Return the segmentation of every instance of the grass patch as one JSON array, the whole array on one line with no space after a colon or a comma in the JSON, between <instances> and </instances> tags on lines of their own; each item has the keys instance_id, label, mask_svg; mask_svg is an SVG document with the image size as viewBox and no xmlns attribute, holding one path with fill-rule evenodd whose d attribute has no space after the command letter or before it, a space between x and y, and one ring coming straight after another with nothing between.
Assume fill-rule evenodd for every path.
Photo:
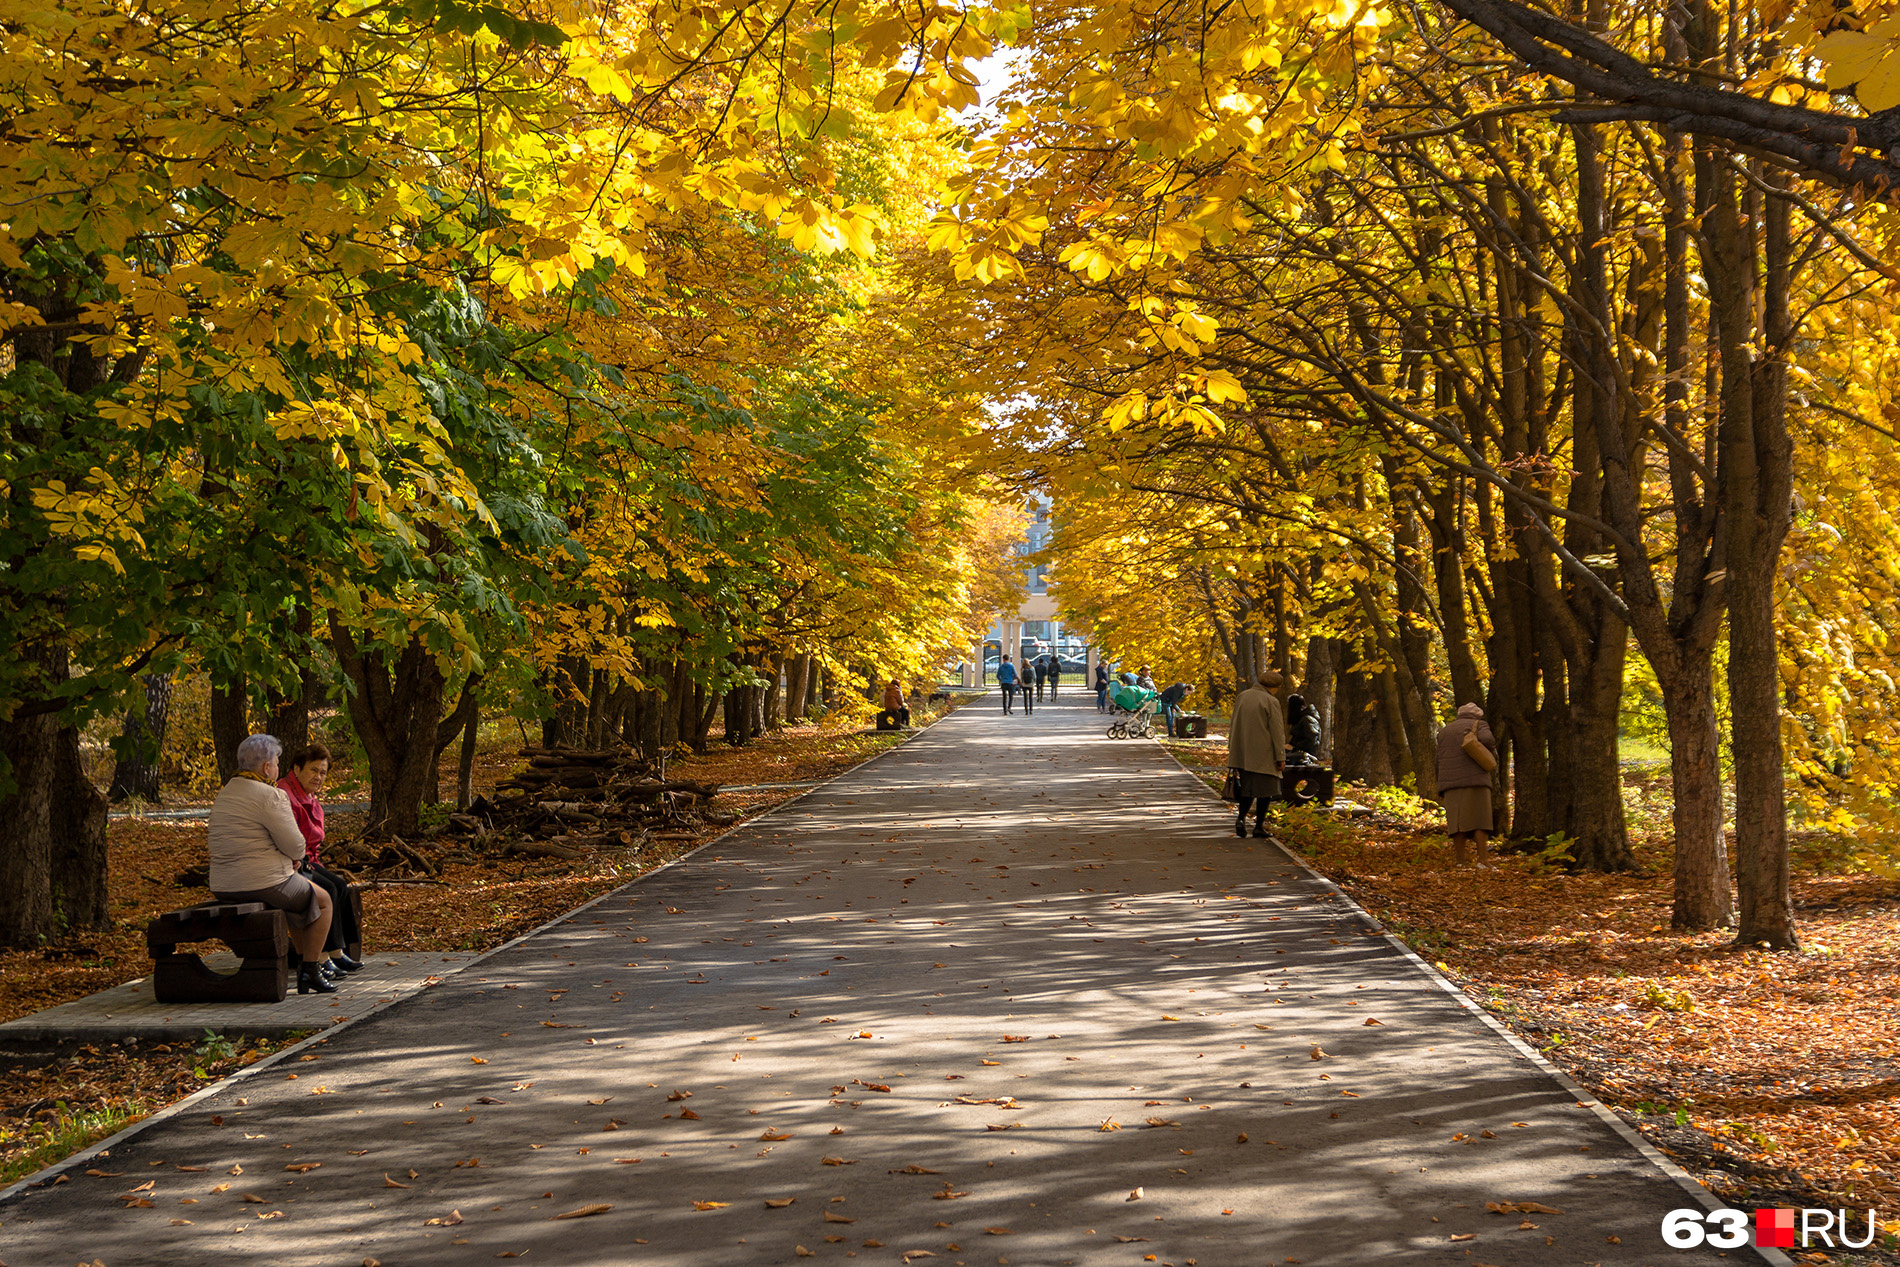
<instances>
[{"instance_id":1,"label":"grass patch","mask_svg":"<svg viewBox=\"0 0 1900 1267\"><path fill-rule=\"evenodd\" d=\"M10 1154L0 1165L0 1189L70 1156L146 1117L150 1110L141 1102L133 1101L115 1105L74 1108L62 1100L54 1106L54 1115L47 1120L26 1124L21 1128L0 1128L0 1151Z\"/></svg>"}]
</instances>

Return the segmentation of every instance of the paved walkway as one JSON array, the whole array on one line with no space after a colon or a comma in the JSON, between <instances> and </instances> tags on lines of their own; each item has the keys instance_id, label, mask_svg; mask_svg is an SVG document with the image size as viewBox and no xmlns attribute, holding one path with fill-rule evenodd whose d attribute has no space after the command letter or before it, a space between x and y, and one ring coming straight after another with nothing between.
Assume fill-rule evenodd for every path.
<instances>
[{"instance_id":1,"label":"paved walkway","mask_svg":"<svg viewBox=\"0 0 1900 1267\"><path fill-rule=\"evenodd\" d=\"M0 1204L0 1256L13 1267L156 1264L470 1264L518 1256L530 1263L672 1267L827 1262L982 1264L1626 1264L1760 1261L1663 1248L1661 1216L1692 1202L1676 1184L1267 841L1235 840L1213 799L1151 742L1105 740L1090 697L1080 692L1025 718L974 705L858 771L512 948L73 1167L71 1180ZM1489 1213L1499 1202L1536 1202L1550 1211Z\"/></svg>"}]
</instances>

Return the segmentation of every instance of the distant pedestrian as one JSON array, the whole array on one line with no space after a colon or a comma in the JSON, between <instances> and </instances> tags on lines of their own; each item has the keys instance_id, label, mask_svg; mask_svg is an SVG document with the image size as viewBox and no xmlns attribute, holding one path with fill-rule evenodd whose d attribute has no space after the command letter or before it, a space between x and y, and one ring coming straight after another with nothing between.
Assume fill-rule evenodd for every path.
<instances>
[{"instance_id":1,"label":"distant pedestrian","mask_svg":"<svg viewBox=\"0 0 1900 1267\"><path fill-rule=\"evenodd\" d=\"M1108 696L1110 681L1109 673L1104 663L1098 662L1095 668L1095 676L1094 685L1097 696L1098 708L1098 713L1106 713L1108 709Z\"/></svg>"},{"instance_id":2,"label":"distant pedestrian","mask_svg":"<svg viewBox=\"0 0 1900 1267\"><path fill-rule=\"evenodd\" d=\"M1021 701L1026 715L1033 713L1033 696L1031 686L1033 679L1033 672L1027 657L1023 657L1019 666L1019 682Z\"/></svg>"},{"instance_id":3,"label":"distant pedestrian","mask_svg":"<svg viewBox=\"0 0 1900 1267\"><path fill-rule=\"evenodd\" d=\"M1461 866L1472 860L1466 847L1475 840L1477 864L1485 866L1489 862L1488 837L1493 829L1491 790L1492 772L1498 767L1496 740L1487 724L1480 704L1468 703L1459 707L1456 717L1439 732L1435 751L1439 797L1445 809L1455 865Z\"/></svg>"},{"instance_id":4,"label":"distant pedestrian","mask_svg":"<svg viewBox=\"0 0 1900 1267\"><path fill-rule=\"evenodd\" d=\"M1035 695L1038 702L1043 701L1048 672L1047 662L1044 657L1038 656L1033 664L1033 669L1035 685Z\"/></svg>"},{"instance_id":5,"label":"distant pedestrian","mask_svg":"<svg viewBox=\"0 0 1900 1267\"><path fill-rule=\"evenodd\" d=\"M1052 699L1057 697L1059 685L1062 673L1060 660L1052 653L1048 658L1049 665L1048 674L1049 694Z\"/></svg>"},{"instance_id":6,"label":"distant pedestrian","mask_svg":"<svg viewBox=\"0 0 1900 1267\"><path fill-rule=\"evenodd\" d=\"M880 728L886 723L893 728L910 726L911 715L898 679L892 678L885 684L882 701L883 709L879 716Z\"/></svg>"},{"instance_id":7,"label":"distant pedestrian","mask_svg":"<svg viewBox=\"0 0 1900 1267\"><path fill-rule=\"evenodd\" d=\"M1013 712L1012 705L1018 682L1015 664L1007 656L999 659L997 671L997 680L1002 690L1003 702L1003 711L1007 716Z\"/></svg>"},{"instance_id":8,"label":"distant pedestrian","mask_svg":"<svg viewBox=\"0 0 1900 1267\"><path fill-rule=\"evenodd\" d=\"M1141 665L1137 671L1134 684L1144 689L1155 690L1155 684L1148 665Z\"/></svg>"},{"instance_id":9,"label":"distant pedestrian","mask_svg":"<svg viewBox=\"0 0 1900 1267\"><path fill-rule=\"evenodd\" d=\"M1228 767L1237 784L1235 836L1247 836L1246 820L1250 806L1258 806L1252 836L1264 839L1268 834L1263 824L1269 802L1280 795L1286 745L1285 719L1280 699L1272 693L1284 681L1279 671L1269 670L1259 674L1256 685L1241 693L1235 701L1228 739Z\"/></svg>"}]
</instances>

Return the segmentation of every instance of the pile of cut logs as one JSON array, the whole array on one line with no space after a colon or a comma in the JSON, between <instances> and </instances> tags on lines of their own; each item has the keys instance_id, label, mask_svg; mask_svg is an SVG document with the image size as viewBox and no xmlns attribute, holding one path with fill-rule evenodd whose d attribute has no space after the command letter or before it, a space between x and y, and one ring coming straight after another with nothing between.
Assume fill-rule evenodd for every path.
<instances>
[{"instance_id":1,"label":"pile of cut logs","mask_svg":"<svg viewBox=\"0 0 1900 1267\"><path fill-rule=\"evenodd\" d=\"M719 790L716 784L662 777L664 767L632 751L526 747L520 750L528 767L500 782L493 800L451 818L449 831L469 835L493 829L513 837L500 851L504 854L576 858L586 849L637 847L650 839L685 838L707 825L725 826L736 820L736 815L711 812L709 803Z\"/></svg>"}]
</instances>

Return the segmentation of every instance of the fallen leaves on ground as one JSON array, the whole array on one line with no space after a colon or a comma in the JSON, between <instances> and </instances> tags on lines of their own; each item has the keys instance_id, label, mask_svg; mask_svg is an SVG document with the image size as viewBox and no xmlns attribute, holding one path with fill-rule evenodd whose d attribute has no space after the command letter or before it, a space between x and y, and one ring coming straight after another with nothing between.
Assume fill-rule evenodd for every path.
<instances>
[{"instance_id":1,"label":"fallen leaves on ground","mask_svg":"<svg viewBox=\"0 0 1900 1267\"><path fill-rule=\"evenodd\" d=\"M1794 845L1793 895L1805 954L1732 949L1733 932L1677 933L1670 926L1671 872L1667 768L1654 775L1625 772L1639 874L1548 873L1531 858L1503 856L1491 870L1452 869L1440 817L1344 824L1321 812L1289 811L1277 832L1388 927L1408 929L1408 941L1490 1011L1723 1196L1740 1203L1752 1193L1806 1194L1808 1206L1900 1206L1900 1085L1889 1072L1900 1060L1900 1031L1866 1024L1869 1016L1890 1014L1900 986L1900 879L1826 873L1818 846Z\"/></svg>"}]
</instances>

